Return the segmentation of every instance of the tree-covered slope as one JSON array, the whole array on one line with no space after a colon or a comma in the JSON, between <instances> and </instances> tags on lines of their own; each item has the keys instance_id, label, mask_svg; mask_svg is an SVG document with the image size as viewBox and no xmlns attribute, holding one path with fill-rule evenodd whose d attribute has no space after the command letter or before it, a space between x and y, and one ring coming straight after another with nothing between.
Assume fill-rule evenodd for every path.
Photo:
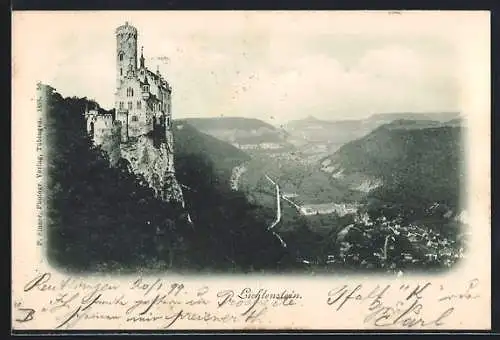
<instances>
[{"instance_id":1,"label":"tree-covered slope","mask_svg":"<svg viewBox=\"0 0 500 340\"><path fill-rule=\"evenodd\" d=\"M174 132L174 149L176 162L182 165L177 169L181 169L184 161L188 158L196 158L205 160L213 165L213 172L217 175L214 179L214 185L221 184L228 188L228 182L233 168L250 159L250 157L243 151L226 142L199 131L184 120L174 121L173 134Z\"/></svg>"},{"instance_id":2,"label":"tree-covered slope","mask_svg":"<svg viewBox=\"0 0 500 340\"><path fill-rule=\"evenodd\" d=\"M464 184L464 147L462 139L462 128L455 126L443 126L433 127L423 126L419 122L396 121L390 124L383 125L363 138L347 143L331 156L322 160L323 168L331 173L335 180L349 182L354 186L365 180L378 180L380 185L370 192L371 196L386 200L419 204L433 202L443 202L451 206L456 207L459 201L460 191Z\"/></svg>"}]
</instances>

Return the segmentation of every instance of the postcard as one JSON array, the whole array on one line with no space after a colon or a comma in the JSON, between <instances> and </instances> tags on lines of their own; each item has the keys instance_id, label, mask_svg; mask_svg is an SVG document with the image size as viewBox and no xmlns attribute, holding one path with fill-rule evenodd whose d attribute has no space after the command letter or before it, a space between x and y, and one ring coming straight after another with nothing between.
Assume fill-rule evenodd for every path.
<instances>
[{"instance_id":1,"label":"postcard","mask_svg":"<svg viewBox=\"0 0 500 340\"><path fill-rule=\"evenodd\" d=\"M13 331L144 330L330 330L486 330L491 328L490 113L490 14L485 11L14 11L12 21L12 327Z\"/></svg>"}]
</instances>

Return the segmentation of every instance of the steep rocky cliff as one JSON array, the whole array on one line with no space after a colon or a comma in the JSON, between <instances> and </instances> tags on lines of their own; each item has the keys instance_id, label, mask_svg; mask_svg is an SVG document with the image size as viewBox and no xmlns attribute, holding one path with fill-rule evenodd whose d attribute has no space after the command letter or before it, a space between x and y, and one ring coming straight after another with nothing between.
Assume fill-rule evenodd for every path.
<instances>
[{"instance_id":1,"label":"steep rocky cliff","mask_svg":"<svg viewBox=\"0 0 500 340\"><path fill-rule=\"evenodd\" d=\"M180 186L175 176L175 172L173 154L173 143L172 136L167 136L167 141L155 146L153 140L147 136L140 136L138 139L127 143L121 144L121 157L128 161L130 168L135 174L143 176L148 186L154 190L157 197L169 202L178 203L184 206L183 194Z\"/></svg>"}]
</instances>

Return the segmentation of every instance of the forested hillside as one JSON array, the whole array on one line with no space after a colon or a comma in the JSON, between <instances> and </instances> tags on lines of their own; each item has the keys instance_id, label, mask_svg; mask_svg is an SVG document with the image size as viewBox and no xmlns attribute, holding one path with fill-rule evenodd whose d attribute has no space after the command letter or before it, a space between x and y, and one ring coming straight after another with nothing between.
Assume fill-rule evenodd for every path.
<instances>
[{"instance_id":1,"label":"forested hillside","mask_svg":"<svg viewBox=\"0 0 500 340\"><path fill-rule=\"evenodd\" d=\"M178 169L186 169L191 167L188 163L184 164L187 156L190 159L195 158L199 161L203 160L213 165L213 169L210 169L210 174L215 174L216 176L213 180L213 185L223 188L229 188L228 182L233 168L250 159L250 157L243 151L226 142L220 140L199 131L192 126L185 120L174 121L173 131L175 143L174 151Z\"/></svg>"},{"instance_id":2,"label":"forested hillside","mask_svg":"<svg viewBox=\"0 0 500 340\"><path fill-rule=\"evenodd\" d=\"M436 127L422 126L422 123L409 121L396 121L382 126L363 138L348 143L342 147L333 155L327 158L327 163L333 174L337 174L338 181L351 181L359 183L366 179L379 180L381 185L371 192L371 196L380 198L385 201L398 202L408 205L425 206L434 202L444 203L456 209L459 203L460 189L464 186L465 174L465 163L461 127L440 126Z\"/></svg>"}]
</instances>

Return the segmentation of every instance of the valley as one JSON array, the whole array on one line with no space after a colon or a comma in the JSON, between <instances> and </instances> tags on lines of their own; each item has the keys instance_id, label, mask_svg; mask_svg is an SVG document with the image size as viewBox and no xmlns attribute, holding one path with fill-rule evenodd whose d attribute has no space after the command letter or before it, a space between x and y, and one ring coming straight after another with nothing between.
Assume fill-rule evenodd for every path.
<instances>
[{"instance_id":1,"label":"valley","mask_svg":"<svg viewBox=\"0 0 500 340\"><path fill-rule=\"evenodd\" d=\"M464 182L461 134L462 123L455 113L421 115L402 114L374 115L365 121L325 122L310 117L302 121L296 121L280 128L251 129L243 133L238 129L245 129L245 124L221 133L220 118L217 128L203 126L205 133L233 145L247 155L248 159L231 169L231 189L242 193L253 203L270 210L276 210L275 189L265 177L269 176L279 185L281 192L281 219L274 229L295 253L299 262L311 266L317 265L337 268L351 265L372 268L383 267L387 270L417 267L434 262L437 267L450 265L463 256L463 240L457 242L462 224L457 217L465 212L459 203L459 189ZM404 250L397 250L395 244L386 245L382 255L378 257L361 253L375 249L377 243L392 239L391 233L404 236L400 243L410 242ZM361 231L357 241L345 242L345 235L352 236ZM392 252L396 264L387 266L388 252ZM437 259L436 252L449 254L447 260ZM253 147L243 143L253 136ZM413 235L422 235L422 229L425 236L419 239ZM437 241L421 241L427 237ZM439 206L439 212L433 211L434 206Z\"/></svg>"}]
</instances>

